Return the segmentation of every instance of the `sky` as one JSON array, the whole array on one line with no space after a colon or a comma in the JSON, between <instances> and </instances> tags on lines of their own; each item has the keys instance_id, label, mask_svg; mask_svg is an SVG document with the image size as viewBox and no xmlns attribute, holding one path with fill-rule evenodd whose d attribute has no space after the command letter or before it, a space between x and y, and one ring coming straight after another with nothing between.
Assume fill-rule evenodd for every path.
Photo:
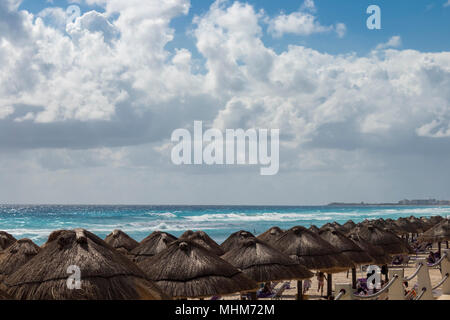
<instances>
[{"instance_id":1,"label":"sky","mask_svg":"<svg viewBox=\"0 0 450 320\"><path fill-rule=\"evenodd\" d=\"M247 1L165 0L131 1L111 0L1 0L0 5L0 203L119 204L311 205L332 202L381 202L415 198L450 199L450 77L450 0L347 1L324 0L280 1L258 0ZM205 126L222 130L231 129L267 128L280 130L280 170L276 176L260 176L258 166L175 166L171 160L171 133L178 128L192 129L194 121L203 121ZM369 5L378 5L381 10L381 30L369 30L366 25Z\"/></svg>"}]
</instances>

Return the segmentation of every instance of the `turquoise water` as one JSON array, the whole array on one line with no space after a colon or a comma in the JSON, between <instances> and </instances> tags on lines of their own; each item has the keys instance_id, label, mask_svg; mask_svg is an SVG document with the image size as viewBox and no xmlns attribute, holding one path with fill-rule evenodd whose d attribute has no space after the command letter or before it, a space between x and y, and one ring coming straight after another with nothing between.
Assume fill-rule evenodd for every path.
<instances>
[{"instance_id":1,"label":"turquoise water","mask_svg":"<svg viewBox=\"0 0 450 320\"><path fill-rule=\"evenodd\" d=\"M103 238L114 229L121 229L139 241L155 230L165 231L178 236L187 230L204 230L214 239L220 243L224 240L233 232L240 230L247 230L257 234L261 233L275 225L285 229L299 224L308 227L312 224L319 226L332 221L343 223L350 219L356 222L366 219L407 217L413 215L418 217L423 216L440 215L445 216L450 214L450 207L337 207L317 206L313 207L219 206L93 206L23 205L0 205L0 230L6 231L12 234L17 238L29 238L40 245L45 242L51 232L58 229L84 228Z\"/></svg>"}]
</instances>

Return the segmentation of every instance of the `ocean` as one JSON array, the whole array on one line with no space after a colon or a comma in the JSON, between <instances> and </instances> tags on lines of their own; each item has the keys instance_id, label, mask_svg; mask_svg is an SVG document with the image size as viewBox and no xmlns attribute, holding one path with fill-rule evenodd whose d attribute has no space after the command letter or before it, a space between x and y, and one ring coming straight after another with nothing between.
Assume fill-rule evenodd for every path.
<instances>
[{"instance_id":1,"label":"ocean","mask_svg":"<svg viewBox=\"0 0 450 320\"><path fill-rule=\"evenodd\" d=\"M185 230L203 230L219 243L223 242L231 233L241 230L246 230L258 235L273 226L278 226L283 229L287 229L297 225L308 227L314 224L319 227L328 222L344 223L351 218L356 223L366 219L389 218L396 219L400 217L441 215L445 216L450 214L450 207L395 207L376 206L370 207L292 206L119 206L115 205L107 206L79 205L0 205L0 230L9 232L17 238L29 238L39 245L45 242L52 231L62 229L84 228L103 238L115 229L121 229L138 241L144 238L155 230L165 231L177 236L181 235Z\"/></svg>"}]
</instances>

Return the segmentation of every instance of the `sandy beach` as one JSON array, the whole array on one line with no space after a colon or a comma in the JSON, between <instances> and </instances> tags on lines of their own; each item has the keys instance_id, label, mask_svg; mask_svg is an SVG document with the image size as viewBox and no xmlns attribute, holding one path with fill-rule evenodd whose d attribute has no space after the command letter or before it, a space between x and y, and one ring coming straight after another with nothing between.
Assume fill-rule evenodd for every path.
<instances>
[{"instance_id":1,"label":"sandy beach","mask_svg":"<svg viewBox=\"0 0 450 320\"><path fill-rule=\"evenodd\" d=\"M312 285L308 292L304 295L304 300L327 300L325 296L326 294L326 282L324 289L324 296L321 296L317 289L318 287L318 281L316 277L311 278ZM333 293L335 290L336 283L351 283L351 270L347 276L347 272L344 272L333 274ZM285 291L281 299L282 300L296 300L297 288L297 281L290 281L290 288ZM434 268L429 270L430 277L432 285L437 284L442 278L442 276L439 269ZM416 269L414 259L407 265L399 269L403 269L405 277L411 276ZM239 299L239 294L223 297L224 300L235 300ZM366 276L364 272L361 272L358 268L357 274L357 278L365 278ZM438 288L434 292L436 296L440 296L441 292ZM408 288L411 288L416 283L410 283ZM426 255L418 255L417 257L426 258ZM271 300L266 298L262 298L259 300ZM280 287L281 283L274 288L276 289Z\"/></svg>"}]
</instances>

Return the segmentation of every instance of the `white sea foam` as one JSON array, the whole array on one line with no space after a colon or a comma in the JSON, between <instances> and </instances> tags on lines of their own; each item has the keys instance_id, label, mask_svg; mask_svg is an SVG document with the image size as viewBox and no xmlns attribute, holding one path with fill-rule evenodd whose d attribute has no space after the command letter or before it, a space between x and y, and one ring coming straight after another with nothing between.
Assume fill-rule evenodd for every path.
<instances>
[{"instance_id":1,"label":"white sea foam","mask_svg":"<svg viewBox=\"0 0 450 320\"><path fill-rule=\"evenodd\" d=\"M310 220L326 220L333 219L329 213L320 214L296 213L282 213L273 212L269 213L260 213L251 215L240 213L214 214L207 214L196 216L188 216L184 218L191 221L199 222L208 221L220 221L224 222L229 221L245 221L249 222L254 221L287 221Z\"/></svg>"},{"instance_id":2,"label":"white sea foam","mask_svg":"<svg viewBox=\"0 0 450 320\"><path fill-rule=\"evenodd\" d=\"M195 216L187 216L184 218L191 221L200 222L212 221L219 222L237 221L246 222L270 221L277 222L302 221L308 220L327 221L342 220L355 218L366 219L364 218L373 219L382 216L396 216L422 215L426 216L435 215L441 215L450 214L450 208L400 208L398 209L384 209L369 211L322 211L317 211L310 213L284 212L264 212L251 214L243 213L228 213L206 214Z\"/></svg>"},{"instance_id":3,"label":"white sea foam","mask_svg":"<svg viewBox=\"0 0 450 320\"><path fill-rule=\"evenodd\" d=\"M173 213L169 212L149 212L145 214L148 214L146 215L161 217L170 218L174 218L178 217Z\"/></svg>"}]
</instances>

